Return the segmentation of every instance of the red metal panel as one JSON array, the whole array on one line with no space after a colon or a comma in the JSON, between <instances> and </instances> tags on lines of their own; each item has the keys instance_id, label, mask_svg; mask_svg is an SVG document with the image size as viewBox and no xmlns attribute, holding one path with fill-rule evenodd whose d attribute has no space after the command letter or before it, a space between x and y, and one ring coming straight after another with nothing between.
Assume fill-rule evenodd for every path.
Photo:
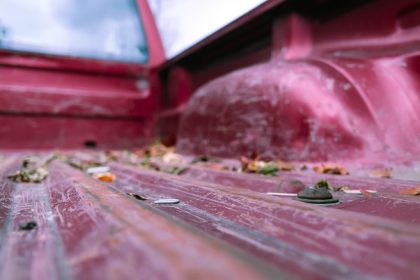
<instances>
[{"instance_id":1,"label":"red metal panel","mask_svg":"<svg viewBox=\"0 0 420 280\"><path fill-rule=\"evenodd\" d=\"M385 179L355 178L357 177L344 176L313 174L306 172L281 172L278 177L273 178L269 178L247 174L239 174L230 172L210 170L201 168L190 168L181 175L184 177L241 188L248 189L259 193L276 192L297 192L293 187L297 182L305 186L312 186L320 180L326 180L334 186L348 186L353 189L374 190L379 193L369 197L358 195L339 193L335 193L335 196L345 203L329 206L333 208L343 209L401 221L415 225L419 225L420 217L418 214L420 210L420 202L417 198L398 195L401 190L418 185L419 181L413 181Z\"/></svg>"},{"instance_id":2,"label":"red metal panel","mask_svg":"<svg viewBox=\"0 0 420 280\"><path fill-rule=\"evenodd\" d=\"M231 188L221 185L222 180L215 179L213 184L209 184L198 176L188 179L146 171L124 168L119 165L113 165L113 170L117 175L116 187L125 192L134 192L148 197L152 200L161 197L175 197L183 202L179 207L163 208L169 213L187 221L197 227L231 242L275 264L288 269L304 277L317 279L334 278L393 277L398 278L420 273L414 265L420 258L417 254L419 243L410 249L410 242L417 242L418 226L418 202L414 201L406 206L412 211L411 220L402 219L415 224L413 228L396 221L384 220L370 216L351 213L324 207L307 205L288 199L274 198L243 189L247 179L243 177L236 185L240 188ZM385 202L398 213L408 209L398 208L398 203L409 201L402 199L392 201L392 206ZM398 220L398 218L385 210L377 209L383 216ZM384 205L382 198L378 197L373 199L377 204ZM356 207L360 213L364 210L363 202L360 208ZM403 276L411 268L415 270ZM344 200L343 210L348 201ZM254 182L253 187L258 185Z\"/></svg>"},{"instance_id":3,"label":"red metal panel","mask_svg":"<svg viewBox=\"0 0 420 280\"><path fill-rule=\"evenodd\" d=\"M159 89L156 80L156 72L153 68L164 60L163 48L146 0L137 0L148 45L149 60L145 65L77 58L26 53L18 53L5 50L0 50L0 119L8 124L0 129L0 149L31 148L39 149L50 148L81 148L86 140L96 141L98 147L134 147L149 141L152 135L153 116L160 106Z\"/></svg>"},{"instance_id":4,"label":"red metal panel","mask_svg":"<svg viewBox=\"0 0 420 280\"><path fill-rule=\"evenodd\" d=\"M52 117L48 116L27 114L17 117L13 115L0 115L0 122L7 125L0 126L0 134L5 136L0 138L0 147L3 149L44 149L61 148L65 149L84 148L97 148L102 149L118 147L121 148L128 148L143 145L152 137L152 128L146 120L137 118L132 119L116 118L98 118L62 116L56 116Z\"/></svg>"},{"instance_id":5,"label":"red metal panel","mask_svg":"<svg viewBox=\"0 0 420 280\"><path fill-rule=\"evenodd\" d=\"M2 227L0 257L0 274L2 279L25 279L29 278L42 279L133 279L140 276L151 279L207 279L240 277L246 279L284 278L288 276L273 268L266 266L256 259L210 237L202 234L178 221L173 219L146 205L139 203L103 184L93 180L63 164L53 163L49 169L50 173L46 182L41 184L15 184L6 180L1 183L3 197L1 206L9 209L0 217L5 220ZM27 231L19 230L19 226L28 221L35 221L37 225L34 229ZM13 170L13 166L3 170L3 176Z\"/></svg>"},{"instance_id":6,"label":"red metal panel","mask_svg":"<svg viewBox=\"0 0 420 280\"><path fill-rule=\"evenodd\" d=\"M311 172L280 172L277 178L215 170L203 167L190 167L178 176L127 166L120 161L109 165L117 180L111 183L100 182L62 162L51 162L47 180L39 184L16 184L5 178L18 167L23 154L0 154L0 227L0 279L50 278L77 279L129 279L138 278L165 279L274 279L295 277L299 279L403 279L420 278L420 204L417 197L399 195L400 190L418 185L417 181L389 180L315 174ZM201 87L195 94L181 120L179 152L227 156L248 155L318 161L341 158L353 164L356 176L366 176L366 171L359 169L386 164L390 157L396 165L410 163L418 152L418 110L419 39L416 1L405 0L397 2L385 0L363 6L338 18L330 18L321 24L314 18L290 14L273 21L273 36L257 45L198 68L187 60L195 51L219 40L247 21L280 6L281 1L270 1L183 55L167 63L165 67L184 60L184 64L161 75L162 79L168 78L169 94L174 94L169 106L182 106L194 88L222 73L256 62L263 63L231 73ZM98 62L77 59L40 57L36 59L27 54L13 56L2 54L0 61L0 122L8 124L0 127L0 148L25 148L75 147L96 142L99 148L140 146L151 135L152 115L159 106L157 70L129 64ZM329 206L310 205L293 199L268 196L266 192L282 190L298 180L303 185L312 185L320 179L327 179L332 185L375 190L376 194L368 196L333 193L343 203ZM145 27L152 53L149 63L153 68L162 60L162 50L153 22L146 19ZM160 115L173 121L162 126L167 134L173 134L182 107ZM151 78L150 92L138 90L136 80L143 77ZM160 205L153 202L160 198L179 198L180 204ZM146 1L138 1L143 17L152 19ZM104 158L104 153L68 153L86 158ZM23 224L32 220L37 223L34 229L20 230ZM137 200L127 192L145 196L147 200ZM234 48L227 46L217 50L216 54ZM16 102L15 96L24 97L24 101ZM264 62L270 53L272 61Z\"/></svg>"},{"instance_id":7,"label":"red metal panel","mask_svg":"<svg viewBox=\"0 0 420 280\"><path fill-rule=\"evenodd\" d=\"M4 177L20 166L20 160L26 154L3 154L0 167L3 178L1 185L0 220L2 227L0 253L0 274L3 279L39 278L90 279L94 278L115 279L132 279L139 275L156 279L184 279L190 277L196 279L233 278L258 279L262 278L337 279L403 279L420 277L420 271L417 264L420 260L419 202L417 197L402 196L395 193L411 181L354 178L349 176L325 176L336 185L363 186L379 192L369 197L339 194L342 204L332 206L321 206L307 204L288 198L266 196L266 191L277 191L280 183L306 178L305 184L313 183L321 176L307 172L281 172L278 178L192 167L179 176L127 166L119 162L108 164L117 179L111 183L100 182L62 162L54 161L49 164L49 174L46 181L40 184L24 183L13 183ZM89 160L104 157L101 153L72 153L67 154ZM162 205L153 203L158 198L175 198L180 200L180 204ZM18 230L22 223L34 220L38 227L29 231ZM139 194L148 199L143 201L125 193Z\"/></svg>"},{"instance_id":8,"label":"red metal panel","mask_svg":"<svg viewBox=\"0 0 420 280\"><path fill-rule=\"evenodd\" d=\"M149 117L156 109L156 100L150 93L150 89L140 90L135 86L139 79L129 77L97 76L80 73L67 73L37 70L38 71L8 67L0 67L0 113L6 113L23 114L27 113L34 114L88 116L100 116L109 118L116 117Z\"/></svg>"},{"instance_id":9,"label":"red metal panel","mask_svg":"<svg viewBox=\"0 0 420 280\"><path fill-rule=\"evenodd\" d=\"M177 146L180 153L203 154L230 157L241 155L313 161L368 158L379 162L384 159L415 161L420 150L419 141L420 132L418 66L420 51L418 25L415 19L418 2L413 0L399 1L384 0L371 2L337 17L330 18L319 25L317 15L304 16L291 13L278 18L273 22L272 47L272 57L270 61L241 69L220 77L200 87L191 99L180 122ZM401 21L411 23L405 28Z\"/></svg>"}]
</instances>

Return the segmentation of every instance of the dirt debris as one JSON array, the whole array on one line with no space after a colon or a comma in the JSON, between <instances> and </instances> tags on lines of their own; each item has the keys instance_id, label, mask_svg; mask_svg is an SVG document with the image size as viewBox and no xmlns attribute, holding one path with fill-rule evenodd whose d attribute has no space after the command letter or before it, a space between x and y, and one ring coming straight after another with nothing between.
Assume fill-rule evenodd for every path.
<instances>
[{"instance_id":1,"label":"dirt debris","mask_svg":"<svg viewBox=\"0 0 420 280\"><path fill-rule=\"evenodd\" d=\"M256 159L251 159L244 156L243 155L240 159L241 167L240 171L246 173L255 173L264 175L275 176L279 170L279 168L275 162L269 161L269 162Z\"/></svg>"},{"instance_id":2,"label":"dirt debris","mask_svg":"<svg viewBox=\"0 0 420 280\"><path fill-rule=\"evenodd\" d=\"M56 155L50 155L46 159L42 159L38 157L33 156L25 158L22 162L22 166L21 169L12 174L10 174L7 178L14 182L19 183L41 183L47 178L48 174L48 170L47 168L49 163L55 159L56 159Z\"/></svg>"},{"instance_id":3,"label":"dirt debris","mask_svg":"<svg viewBox=\"0 0 420 280\"><path fill-rule=\"evenodd\" d=\"M411 187L402 189L399 193L403 195L407 195L418 196L420 195L420 186L414 186L416 187Z\"/></svg>"},{"instance_id":4,"label":"dirt debris","mask_svg":"<svg viewBox=\"0 0 420 280\"><path fill-rule=\"evenodd\" d=\"M318 166L314 166L313 169L315 172L324 174L343 175L349 175L349 173L347 169L346 169L342 166L338 164L333 164L329 163L331 164L323 164Z\"/></svg>"},{"instance_id":5,"label":"dirt debris","mask_svg":"<svg viewBox=\"0 0 420 280\"><path fill-rule=\"evenodd\" d=\"M382 168L378 169L375 169L368 173L369 177L378 178L392 178L392 169L390 168Z\"/></svg>"}]
</instances>

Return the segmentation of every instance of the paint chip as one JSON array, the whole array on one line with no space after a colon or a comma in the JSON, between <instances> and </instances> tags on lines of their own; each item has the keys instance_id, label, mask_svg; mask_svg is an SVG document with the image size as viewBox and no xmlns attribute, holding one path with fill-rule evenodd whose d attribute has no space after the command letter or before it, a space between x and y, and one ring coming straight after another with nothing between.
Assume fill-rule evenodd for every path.
<instances>
[{"instance_id":1,"label":"paint chip","mask_svg":"<svg viewBox=\"0 0 420 280\"><path fill-rule=\"evenodd\" d=\"M181 201L180 200L171 198L162 198L164 199L159 199L153 202L156 204L177 204Z\"/></svg>"},{"instance_id":2,"label":"paint chip","mask_svg":"<svg viewBox=\"0 0 420 280\"><path fill-rule=\"evenodd\" d=\"M105 173L110 171L110 168L107 166L100 166L96 167L91 167L86 170L86 173L90 174L101 173Z\"/></svg>"}]
</instances>

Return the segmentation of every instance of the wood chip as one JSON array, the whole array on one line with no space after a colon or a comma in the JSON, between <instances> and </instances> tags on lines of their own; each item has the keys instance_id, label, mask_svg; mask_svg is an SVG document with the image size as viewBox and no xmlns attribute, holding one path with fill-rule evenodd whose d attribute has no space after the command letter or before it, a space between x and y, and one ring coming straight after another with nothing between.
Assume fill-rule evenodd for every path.
<instances>
[{"instance_id":1,"label":"wood chip","mask_svg":"<svg viewBox=\"0 0 420 280\"><path fill-rule=\"evenodd\" d=\"M106 173L99 173L93 174L93 177L96 179L100 180L104 182L111 182L115 181L116 177L116 175L112 173L108 172L104 172Z\"/></svg>"}]
</instances>

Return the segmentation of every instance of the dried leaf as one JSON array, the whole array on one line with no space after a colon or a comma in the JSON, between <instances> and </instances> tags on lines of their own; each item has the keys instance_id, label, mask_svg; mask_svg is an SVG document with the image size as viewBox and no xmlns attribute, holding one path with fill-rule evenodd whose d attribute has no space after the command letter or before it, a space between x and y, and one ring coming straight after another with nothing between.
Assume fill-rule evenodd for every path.
<instances>
[{"instance_id":1,"label":"dried leaf","mask_svg":"<svg viewBox=\"0 0 420 280\"><path fill-rule=\"evenodd\" d=\"M159 144L157 145L151 146L149 150L150 150L150 156L155 157L161 157L168 153L173 152L175 152L175 147L167 147L161 144Z\"/></svg>"},{"instance_id":2,"label":"dried leaf","mask_svg":"<svg viewBox=\"0 0 420 280\"><path fill-rule=\"evenodd\" d=\"M175 152L175 147L168 147L158 142L156 142L156 143L149 146L144 149L141 149L134 152L134 154L135 154L140 157L162 157L166 154L171 152Z\"/></svg>"},{"instance_id":3,"label":"dried leaf","mask_svg":"<svg viewBox=\"0 0 420 280\"><path fill-rule=\"evenodd\" d=\"M284 161L279 160L277 161L276 162L276 163L278 167L279 170L284 171L292 171L296 168L295 167L292 163Z\"/></svg>"},{"instance_id":4,"label":"dried leaf","mask_svg":"<svg viewBox=\"0 0 420 280\"><path fill-rule=\"evenodd\" d=\"M247 161L243 160L241 161L242 165L242 170L243 172L252 173L256 173L258 169L262 167L263 165L263 163L259 161L255 160L251 160Z\"/></svg>"},{"instance_id":5,"label":"dried leaf","mask_svg":"<svg viewBox=\"0 0 420 280\"><path fill-rule=\"evenodd\" d=\"M141 164L142 167L153 170L158 171L160 171L160 167L149 158L145 158Z\"/></svg>"},{"instance_id":6,"label":"dried leaf","mask_svg":"<svg viewBox=\"0 0 420 280\"><path fill-rule=\"evenodd\" d=\"M71 166L80 170L84 171L85 169L85 167L81 161L73 159L71 159L71 158L67 160L67 163Z\"/></svg>"},{"instance_id":7,"label":"dried leaf","mask_svg":"<svg viewBox=\"0 0 420 280\"><path fill-rule=\"evenodd\" d=\"M270 176L276 175L276 174L279 169L276 163L272 162L266 162L258 160L252 160L244 156L240 158L241 166L241 170L242 172L251 173L256 173L266 175L272 175Z\"/></svg>"},{"instance_id":8,"label":"dried leaf","mask_svg":"<svg viewBox=\"0 0 420 280\"><path fill-rule=\"evenodd\" d=\"M327 180L321 180L315 183L315 188L325 188L329 190L333 190L333 188Z\"/></svg>"},{"instance_id":9,"label":"dried leaf","mask_svg":"<svg viewBox=\"0 0 420 280\"><path fill-rule=\"evenodd\" d=\"M80 170L84 171L90 168L95 167L99 167L103 165L100 162L92 161L81 160L77 158L69 157L66 161L69 165Z\"/></svg>"},{"instance_id":10,"label":"dried leaf","mask_svg":"<svg viewBox=\"0 0 420 280\"><path fill-rule=\"evenodd\" d=\"M64 156L58 152L56 151L52 154L51 154L45 159L43 165L42 163L42 167L47 167L49 163L50 164L53 161L57 159L63 159Z\"/></svg>"},{"instance_id":11,"label":"dried leaf","mask_svg":"<svg viewBox=\"0 0 420 280\"><path fill-rule=\"evenodd\" d=\"M116 151L108 150L104 152L106 153L105 154L107 158L107 160L112 161L117 161L119 160L119 156L117 152Z\"/></svg>"},{"instance_id":12,"label":"dried leaf","mask_svg":"<svg viewBox=\"0 0 420 280\"><path fill-rule=\"evenodd\" d=\"M241 156L240 159L241 166L244 167L248 165L252 160L244 156Z\"/></svg>"},{"instance_id":13,"label":"dried leaf","mask_svg":"<svg viewBox=\"0 0 420 280\"><path fill-rule=\"evenodd\" d=\"M170 167L165 167L161 169L161 171L172 174L176 175L180 175L188 169L188 166L184 167L172 166L168 166Z\"/></svg>"},{"instance_id":14,"label":"dried leaf","mask_svg":"<svg viewBox=\"0 0 420 280\"><path fill-rule=\"evenodd\" d=\"M93 177L96 179L100 180L104 182L111 182L115 181L116 177L116 175L112 173L108 172L103 172L105 173L97 173L93 174Z\"/></svg>"},{"instance_id":15,"label":"dried leaf","mask_svg":"<svg viewBox=\"0 0 420 280\"><path fill-rule=\"evenodd\" d=\"M34 157L29 157L25 158L22 162L22 167L24 168L35 169L37 168L37 164L39 160L40 159L38 159Z\"/></svg>"},{"instance_id":16,"label":"dried leaf","mask_svg":"<svg viewBox=\"0 0 420 280\"><path fill-rule=\"evenodd\" d=\"M183 163L182 162L182 156L173 152L170 152L163 155L162 160L164 164L169 164L174 165Z\"/></svg>"},{"instance_id":17,"label":"dried leaf","mask_svg":"<svg viewBox=\"0 0 420 280\"><path fill-rule=\"evenodd\" d=\"M18 183L40 183L47 178L48 174L48 170L42 167L40 167L35 169L25 168L16 172L15 173L8 176L8 179Z\"/></svg>"},{"instance_id":18,"label":"dried leaf","mask_svg":"<svg viewBox=\"0 0 420 280\"><path fill-rule=\"evenodd\" d=\"M229 167L222 164L217 163L213 162L206 162L199 166L201 166L214 170L220 170L218 171L226 170L230 170L230 168Z\"/></svg>"},{"instance_id":19,"label":"dried leaf","mask_svg":"<svg viewBox=\"0 0 420 280\"><path fill-rule=\"evenodd\" d=\"M266 164L257 170L257 173L260 174L274 176L278 173L277 172L279 169L277 165L273 163L268 163Z\"/></svg>"},{"instance_id":20,"label":"dried leaf","mask_svg":"<svg viewBox=\"0 0 420 280\"><path fill-rule=\"evenodd\" d=\"M326 174L343 175L348 175L349 173L345 168L337 164L324 164L320 166L314 166L313 169L315 172L320 173Z\"/></svg>"},{"instance_id":21,"label":"dried leaf","mask_svg":"<svg viewBox=\"0 0 420 280\"><path fill-rule=\"evenodd\" d=\"M23 160L21 169L10 175L7 178L15 182L20 183L39 183L46 179L48 175L48 170L46 169L47 163L51 161L49 160L42 162L38 158L32 157L28 157Z\"/></svg>"},{"instance_id":22,"label":"dried leaf","mask_svg":"<svg viewBox=\"0 0 420 280\"><path fill-rule=\"evenodd\" d=\"M370 177L379 178L391 178L392 176L392 169L390 168L385 168L381 169L378 169L372 170L369 174Z\"/></svg>"},{"instance_id":23,"label":"dried leaf","mask_svg":"<svg viewBox=\"0 0 420 280\"><path fill-rule=\"evenodd\" d=\"M411 195L416 196L420 195L420 186L415 186L417 187L412 187L403 189L398 193L405 195Z\"/></svg>"}]
</instances>

